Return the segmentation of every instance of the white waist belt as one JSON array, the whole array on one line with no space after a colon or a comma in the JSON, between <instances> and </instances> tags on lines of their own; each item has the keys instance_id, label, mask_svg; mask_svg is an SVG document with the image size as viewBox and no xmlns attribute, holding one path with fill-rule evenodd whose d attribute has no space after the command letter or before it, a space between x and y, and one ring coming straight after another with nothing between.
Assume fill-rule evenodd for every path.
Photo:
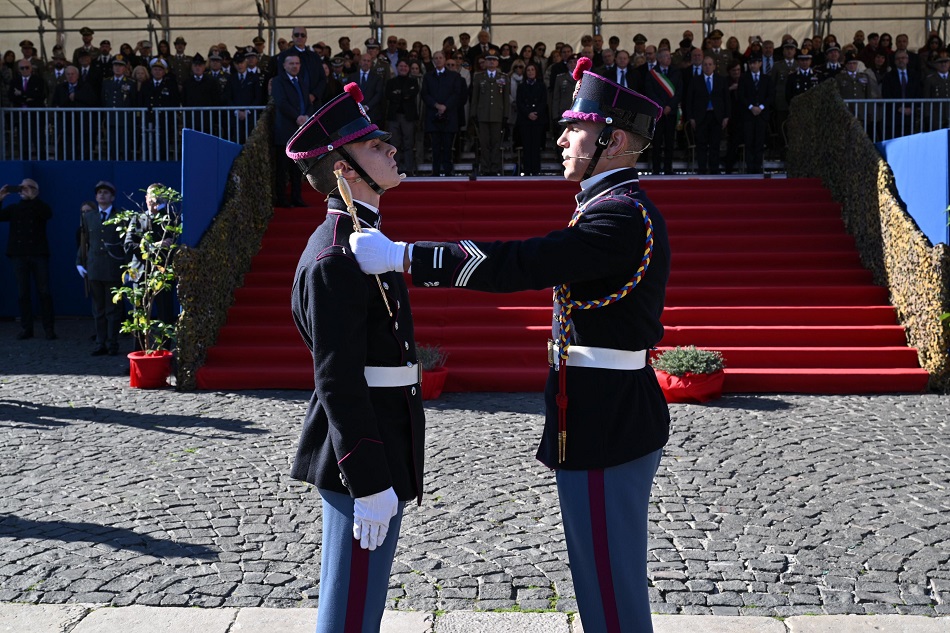
<instances>
[{"instance_id":1,"label":"white waist belt","mask_svg":"<svg viewBox=\"0 0 950 633\"><path fill-rule=\"evenodd\" d=\"M646 367L647 350L633 351L575 345L570 345L568 352L567 367L581 367L620 370L637 370ZM557 362L559 355L555 353L554 362Z\"/></svg>"},{"instance_id":2,"label":"white waist belt","mask_svg":"<svg viewBox=\"0 0 950 633\"><path fill-rule=\"evenodd\" d=\"M419 364L396 367L376 367L368 366L364 368L364 376L369 387L395 387L415 385L421 382L421 367Z\"/></svg>"}]
</instances>

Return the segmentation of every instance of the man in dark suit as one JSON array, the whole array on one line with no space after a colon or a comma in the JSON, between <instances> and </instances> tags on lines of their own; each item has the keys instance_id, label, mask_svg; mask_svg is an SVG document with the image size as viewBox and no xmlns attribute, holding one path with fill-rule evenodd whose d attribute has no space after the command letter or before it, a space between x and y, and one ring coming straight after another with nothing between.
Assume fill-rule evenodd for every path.
<instances>
[{"instance_id":1,"label":"man in dark suit","mask_svg":"<svg viewBox=\"0 0 950 633\"><path fill-rule=\"evenodd\" d=\"M301 207L305 206L301 191L301 173L284 151L285 146L297 129L306 122L309 116L315 110L309 98L310 88L302 77L300 56L290 49L283 57L282 72L273 78L272 93L276 111L274 134L274 146L277 153L276 168L275 205L279 207L296 206ZM287 178L290 182L291 201L289 205L286 196Z\"/></svg>"},{"instance_id":2,"label":"man in dark suit","mask_svg":"<svg viewBox=\"0 0 950 633\"><path fill-rule=\"evenodd\" d=\"M322 105L322 99L326 86L326 74L323 68L322 62L317 54L307 46L308 33L305 27L300 26L292 28L292 38L293 45L278 55L273 63L272 76L276 76L284 71L283 62L289 54L295 51L300 61L300 81L309 86L309 101L314 111Z\"/></svg>"},{"instance_id":3,"label":"man in dark suit","mask_svg":"<svg viewBox=\"0 0 950 633\"><path fill-rule=\"evenodd\" d=\"M182 85L182 105L187 108L202 108L222 105L221 94L221 84L205 71L205 60L199 53L194 56L192 60L191 72L184 81ZM192 111L185 113L185 126L209 134L213 133L212 112L198 112Z\"/></svg>"},{"instance_id":4,"label":"man in dark suit","mask_svg":"<svg viewBox=\"0 0 950 633\"><path fill-rule=\"evenodd\" d=\"M749 59L749 72L741 76L739 83L739 100L741 111L733 115L743 117L746 169L747 173L762 173L763 169L764 148L767 134L768 117L772 107L774 92L770 78L763 70L763 58L755 56Z\"/></svg>"},{"instance_id":5,"label":"man in dark suit","mask_svg":"<svg viewBox=\"0 0 950 633\"><path fill-rule=\"evenodd\" d=\"M374 57L368 53L363 53L360 58L358 71L348 75L348 82L358 83L364 97L362 105L373 123L381 127L384 121L384 108L383 99L385 92L385 84L380 75L373 71Z\"/></svg>"},{"instance_id":6,"label":"man in dark suit","mask_svg":"<svg viewBox=\"0 0 950 633\"><path fill-rule=\"evenodd\" d=\"M22 143L19 155L25 160L29 160L32 150L38 160L45 160L47 155L47 140L46 127L47 119L38 112L26 113L16 113L10 112L7 128L12 131L11 142ZM47 99L46 84L41 76L35 72L29 59L22 59L17 62L19 76L11 79L8 97L8 102L12 108L31 109L45 107Z\"/></svg>"},{"instance_id":7,"label":"man in dark suit","mask_svg":"<svg viewBox=\"0 0 950 633\"><path fill-rule=\"evenodd\" d=\"M113 204L116 192L115 187L107 181L100 181L95 188L97 209L84 213L81 218L81 228L89 251L85 253L80 249L77 253L76 264L79 274L88 281L96 332L96 346L92 353L93 357L108 354L114 356L118 354L118 338L122 317L121 304L113 301L112 289L122 283L123 268L127 260L119 227L114 224L105 224L114 214Z\"/></svg>"},{"instance_id":8,"label":"man in dark suit","mask_svg":"<svg viewBox=\"0 0 950 633\"><path fill-rule=\"evenodd\" d=\"M480 30L477 35L477 43L467 51L467 55L470 66L473 70L478 69L477 59L480 57L488 54L489 49L494 48L497 50L498 47L491 43L489 33L485 30Z\"/></svg>"},{"instance_id":9,"label":"man in dark suit","mask_svg":"<svg viewBox=\"0 0 950 633\"><path fill-rule=\"evenodd\" d=\"M687 112L689 124L696 132L696 151L699 174L719 174L719 149L723 130L727 127L730 114L726 84L727 80L716 72L716 59L708 54L703 60L703 75L696 77L692 77Z\"/></svg>"},{"instance_id":10,"label":"man in dark suit","mask_svg":"<svg viewBox=\"0 0 950 633\"><path fill-rule=\"evenodd\" d=\"M465 94L463 90L464 81L459 74L445 68L445 54L440 50L433 54L434 71L426 73L423 77L421 97L425 107L425 131L430 134L432 150L432 176L452 176L454 169L452 150L453 141L459 127L458 106Z\"/></svg>"},{"instance_id":11,"label":"man in dark suit","mask_svg":"<svg viewBox=\"0 0 950 633\"><path fill-rule=\"evenodd\" d=\"M922 97L922 84L915 67L911 66L908 52L904 50L897 50L894 56L894 62L895 68L885 75L882 86L882 98L887 99L917 99ZM894 117L886 116L887 125L891 128L888 133L888 138L896 138L916 132L914 121L914 109L912 104L907 103L888 104L888 107L896 107L897 111Z\"/></svg>"},{"instance_id":12,"label":"man in dark suit","mask_svg":"<svg viewBox=\"0 0 950 633\"><path fill-rule=\"evenodd\" d=\"M233 59L232 77L229 83L230 93L227 99L229 105L238 106L258 106L262 100L262 87L259 74L249 73L247 69L247 61L244 53L238 52ZM234 132L228 135L235 142L244 144L253 127L251 123L252 119L248 110L236 110L231 121L230 129Z\"/></svg>"},{"instance_id":13,"label":"man in dark suit","mask_svg":"<svg viewBox=\"0 0 950 633\"><path fill-rule=\"evenodd\" d=\"M113 59L112 65L113 77L103 81L100 99L103 108L123 109L133 107L135 83L125 75L126 65L125 59ZM130 112L113 112L107 114L107 143L104 147L104 160L132 160L129 131L131 127L132 118Z\"/></svg>"},{"instance_id":14,"label":"man in dark suit","mask_svg":"<svg viewBox=\"0 0 950 633\"><path fill-rule=\"evenodd\" d=\"M53 96L52 107L69 110L56 113L55 119L58 156L60 160L89 160L91 156L91 121L82 113L74 110L80 108L91 108L97 106L98 100L90 83L79 82L79 70L74 66L68 66L65 71L66 81L57 86Z\"/></svg>"},{"instance_id":15,"label":"man in dark suit","mask_svg":"<svg viewBox=\"0 0 950 633\"><path fill-rule=\"evenodd\" d=\"M143 84L138 106L150 109L146 114L146 125L149 129L149 144L146 158L152 160L172 160L175 154L177 128L176 113L169 111L155 112L154 108L176 108L180 106L180 96L177 82L167 77L167 62L159 58L153 58L150 63L151 79Z\"/></svg>"},{"instance_id":16,"label":"man in dark suit","mask_svg":"<svg viewBox=\"0 0 950 633\"><path fill-rule=\"evenodd\" d=\"M654 69L644 74L644 94L664 109L663 113L657 122L652 145L652 169L654 174L660 173L661 163L663 174L672 174L673 153L675 146L675 140L677 112L683 92L680 71L672 67L672 58L669 49L662 49L656 55L657 62Z\"/></svg>"}]
</instances>

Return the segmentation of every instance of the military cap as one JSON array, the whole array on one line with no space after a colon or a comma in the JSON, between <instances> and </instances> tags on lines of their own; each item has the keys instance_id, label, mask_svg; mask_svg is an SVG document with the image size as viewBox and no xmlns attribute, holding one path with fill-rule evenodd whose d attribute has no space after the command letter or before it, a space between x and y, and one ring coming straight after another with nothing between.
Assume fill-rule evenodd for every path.
<instances>
[{"instance_id":1,"label":"military cap","mask_svg":"<svg viewBox=\"0 0 950 633\"><path fill-rule=\"evenodd\" d=\"M127 63L122 55L118 55L112 60L112 65L123 65L123 66L127 65Z\"/></svg>"},{"instance_id":2,"label":"military cap","mask_svg":"<svg viewBox=\"0 0 950 633\"><path fill-rule=\"evenodd\" d=\"M938 63L936 64L950 62L950 57L939 57L935 59L933 63Z\"/></svg>"},{"instance_id":3,"label":"military cap","mask_svg":"<svg viewBox=\"0 0 950 633\"><path fill-rule=\"evenodd\" d=\"M222 60L222 57L220 53L216 51L213 51L209 56L209 61L211 61L218 60L218 61Z\"/></svg>"},{"instance_id":4,"label":"military cap","mask_svg":"<svg viewBox=\"0 0 950 633\"><path fill-rule=\"evenodd\" d=\"M648 98L611 80L590 71L592 64L590 58L582 57L572 73L573 78L579 82L574 94L574 101L570 110L564 111L561 116L560 123L565 124L577 121L591 121L604 123L639 135L649 139L653 138L657 121L663 112L662 108Z\"/></svg>"},{"instance_id":5,"label":"military cap","mask_svg":"<svg viewBox=\"0 0 950 633\"><path fill-rule=\"evenodd\" d=\"M29 40L24 40L19 43L20 48L24 48L28 47L30 48L34 47L34 44Z\"/></svg>"},{"instance_id":6,"label":"military cap","mask_svg":"<svg viewBox=\"0 0 950 633\"><path fill-rule=\"evenodd\" d=\"M167 62L163 58L155 57L150 60L149 64L150 68L152 67L159 66L167 70L168 66Z\"/></svg>"},{"instance_id":7,"label":"military cap","mask_svg":"<svg viewBox=\"0 0 950 633\"><path fill-rule=\"evenodd\" d=\"M487 54L484 55L484 59L487 60L493 60L498 61L499 59L498 55L493 51L490 50Z\"/></svg>"},{"instance_id":8,"label":"military cap","mask_svg":"<svg viewBox=\"0 0 950 633\"><path fill-rule=\"evenodd\" d=\"M244 62L246 61L246 57L244 53L242 52L237 52L234 56L232 60L235 63L239 63Z\"/></svg>"},{"instance_id":9,"label":"military cap","mask_svg":"<svg viewBox=\"0 0 950 633\"><path fill-rule=\"evenodd\" d=\"M853 61L858 61L857 53L853 50L848 50L845 55L845 63Z\"/></svg>"},{"instance_id":10,"label":"military cap","mask_svg":"<svg viewBox=\"0 0 950 633\"><path fill-rule=\"evenodd\" d=\"M692 45L692 41L688 39L684 39L680 41L679 46L681 48L690 48Z\"/></svg>"},{"instance_id":11,"label":"military cap","mask_svg":"<svg viewBox=\"0 0 950 633\"><path fill-rule=\"evenodd\" d=\"M57 51L52 55L52 59L54 60L59 59L66 59L66 57L62 51Z\"/></svg>"},{"instance_id":12,"label":"military cap","mask_svg":"<svg viewBox=\"0 0 950 633\"><path fill-rule=\"evenodd\" d=\"M793 48L797 49L798 48L797 43L795 40L789 40L785 42L784 42L782 47L785 48Z\"/></svg>"},{"instance_id":13,"label":"military cap","mask_svg":"<svg viewBox=\"0 0 950 633\"><path fill-rule=\"evenodd\" d=\"M749 63L756 62L761 62L763 61L763 57L760 53L758 54L752 54L749 59Z\"/></svg>"},{"instance_id":14,"label":"military cap","mask_svg":"<svg viewBox=\"0 0 950 633\"><path fill-rule=\"evenodd\" d=\"M103 39L100 43L100 46L110 46L111 48L111 41L107 39Z\"/></svg>"},{"instance_id":15,"label":"military cap","mask_svg":"<svg viewBox=\"0 0 950 633\"><path fill-rule=\"evenodd\" d=\"M205 59L199 52L192 57L192 63L193 65L200 64L205 64Z\"/></svg>"},{"instance_id":16,"label":"military cap","mask_svg":"<svg viewBox=\"0 0 950 633\"><path fill-rule=\"evenodd\" d=\"M187 43L183 36L179 36L175 39L174 44L180 44L187 45Z\"/></svg>"},{"instance_id":17,"label":"military cap","mask_svg":"<svg viewBox=\"0 0 950 633\"><path fill-rule=\"evenodd\" d=\"M825 52L838 51L840 52L840 48L837 44L833 44L827 48Z\"/></svg>"},{"instance_id":18,"label":"military cap","mask_svg":"<svg viewBox=\"0 0 950 633\"><path fill-rule=\"evenodd\" d=\"M86 36L90 36L94 34L94 30L89 27L83 27L79 30L80 34Z\"/></svg>"},{"instance_id":19,"label":"military cap","mask_svg":"<svg viewBox=\"0 0 950 633\"><path fill-rule=\"evenodd\" d=\"M231 55L228 50L223 50L221 51L220 51L219 55L222 60L231 60Z\"/></svg>"},{"instance_id":20,"label":"military cap","mask_svg":"<svg viewBox=\"0 0 950 633\"><path fill-rule=\"evenodd\" d=\"M259 56L256 50L251 47L249 49L244 52L244 54L245 58L254 57L254 58L258 58Z\"/></svg>"},{"instance_id":21,"label":"military cap","mask_svg":"<svg viewBox=\"0 0 950 633\"><path fill-rule=\"evenodd\" d=\"M98 191L102 189L106 189L110 191L114 195L116 194L116 190L113 184L109 181L101 180L95 185L94 192L98 193Z\"/></svg>"},{"instance_id":22,"label":"military cap","mask_svg":"<svg viewBox=\"0 0 950 633\"><path fill-rule=\"evenodd\" d=\"M325 157L335 150L354 142L362 142L378 138L388 140L391 135L387 132L381 130L371 122L361 104L364 96L356 83L348 83L341 94L327 102L298 129L287 143L285 150L286 155L294 160L304 174L308 173Z\"/></svg>"},{"instance_id":23,"label":"military cap","mask_svg":"<svg viewBox=\"0 0 950 633\"><path fill-rule=\"evenodd\" d=\"M720 39L724 36L722 31L718 29L714 29L709 35L710 40L711 39Z\"/></svg>"},{"instance_id":24,"label":"military cap","mask_svg":"<svg viewBox=\"0 0 950 633\"><path fill-rule=\"evenodd\" d=\"M647 37L641 33L637 33L633 38L633 42L639 44L645 43L647 41Z\"/></svg>"},{"instance_id":25,"label":"military cap","mask_svg":"<svg viewBox=\"0 0 950 633\"><path fill-rule=\"evenodd\" d=\"M380 46L379 42L374 38L367 38L369 39L365 40L364 44L367 49L370 48L379 48Z\"/></svg>"},{"instance_id":26,"label":"military cap","mask_svg":"<svg viewBox=\"0 0 950 633\"><path fill-rule=\"evenodd\" d=\"M264 37L263 39L261 36L257 36L253 38L252 43L255 44L264 44L265 42Z\"/></svg>"},{"instance_id":27,"label":"military cap","mask_svg":"<svg viewBox=\"0 0 950 633\"><path fill-rule=\"evenodd\" d=\"M796 59L801 60L808 59L809 61L813 57L810 52L800 52L796 57Z\"/></svg>"},{"instance_id":28,"label":"military cap","mask_svg":"<svg viewBox=\"0 0 950 633\"><path fill-rule=\"evenodd\" d=\"M334 56L331 60L331 66L334 67L342 67L344 64L344 58L341 56Z\"/></svg>"}]
</instances>

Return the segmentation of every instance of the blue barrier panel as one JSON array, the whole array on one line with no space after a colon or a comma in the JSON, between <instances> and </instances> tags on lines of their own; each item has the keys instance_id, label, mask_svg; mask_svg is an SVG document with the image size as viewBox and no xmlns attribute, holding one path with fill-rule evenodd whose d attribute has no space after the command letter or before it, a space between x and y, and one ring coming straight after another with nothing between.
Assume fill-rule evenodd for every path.
<instances>
[{"instance_id":1,"label":"blue barrier panel","mask_svg":"<svg viewBox=\"0 0 950 633\"><path fill-rule=\"evenodd\" d=\"M234 160L241 150L243 146L192 130L183 129L182 195L183 229L181 243L193 247L197 245L217 213L222 202L231 166Z\"/></svg>"},{"instance_id":2,"label":"blue barrier panel","mask_svg":"<svg viewBox=\"0 0 950 633\"><path fill-rule=\"evenodd\" d=\"M950 149L950 133L947 129L912 135L876 144L892 170L900 197L904 202L908 212L932 244L950 243L948 230L946 209L950 203L950 159L947 154Z\"/></svg>"},{"instance_id":3,"label":"blue barrier panel","mask_svg":"<svg viewBox=\"0 0 950 633\"><path fill-rule=\"evenodd\" d=\"M0 163L0 184L18 184L25 176L36 180L40 188L39 197L53 208L53 217L47 224L47 234L51 251L50 266L55 312L58 316L91 316L90 302L85 298L82 280L75 268L80 207L84 201L94 201L94 186L100 180L107 180L113 183L118 191L115 203L116 209L128 209L144 203L144 191L150 184L159 182L176 189L181 189L181 165L177 162L74 162L10 161ZM8 223L0 221L0 319L18 316L16 283L10 260L5 256L9 229ZM12 194L3 201L3 206L19 202L19 196ZM34 311L34 319L39 317L38 305Z\"/></svg>"}]
</instances>

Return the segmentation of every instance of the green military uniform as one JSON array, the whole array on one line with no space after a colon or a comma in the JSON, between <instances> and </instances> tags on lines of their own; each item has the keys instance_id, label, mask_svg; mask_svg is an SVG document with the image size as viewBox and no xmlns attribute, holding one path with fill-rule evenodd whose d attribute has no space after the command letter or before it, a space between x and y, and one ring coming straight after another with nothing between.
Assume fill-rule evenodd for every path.
<instances>
[{"instance_id":1,"label":"green military uniform","mask_svg":"<svg viewBox=\"0 0 950 633\"><path fill-rule=\"evenodd\" d=\"M926 77L923 87L923 97L929 99L935 99L946 100L950 99L950 76L946 62L937 65L938 71ZM934 130L944 128L950 126L950 112L948 112L947 104L943 103L944 108L936 107L933 111L930 129Z\"/></svg>"},{"instance_id":2,"label":"green military uniform","mask_svg":"<svg viewBox=\"0 0 950 633\"><path fill-rule=\"evenodd\" d=\"M191 74L192 60L192 56L188 55L176 55L171 56L168 60L170 72L174 74L180 88L182 87L187 77Z\"/></svg>"},{"instance_id":3,"label":"green military uniform","mask_svg":"<svg viewBox=\"0 0 950 633\"><path fill-rule=\"evenodd\" d=\"M875 98L869 76L862 72L856 72L844 71L837 74L834 78L835 83L843 100L860 100L871 99ZM874 104L862 104L852 110L860 121L866 125L875 120Z\"/></svg>"},{"instance_id":4,"label":"green military uniform","mask_svg":"<svg viewBox=\"0 0 950 633\"><path fill-rule=\"evenodd\" d=\"M472 79L472 92L471 113L477 122L480 150L480 169L482 174L502 174L502 155L501 148L503 128L507 121L510 101L510 82L507 76L498 69L491 71L477 72Z\"/></svg>"}]
</instances>

